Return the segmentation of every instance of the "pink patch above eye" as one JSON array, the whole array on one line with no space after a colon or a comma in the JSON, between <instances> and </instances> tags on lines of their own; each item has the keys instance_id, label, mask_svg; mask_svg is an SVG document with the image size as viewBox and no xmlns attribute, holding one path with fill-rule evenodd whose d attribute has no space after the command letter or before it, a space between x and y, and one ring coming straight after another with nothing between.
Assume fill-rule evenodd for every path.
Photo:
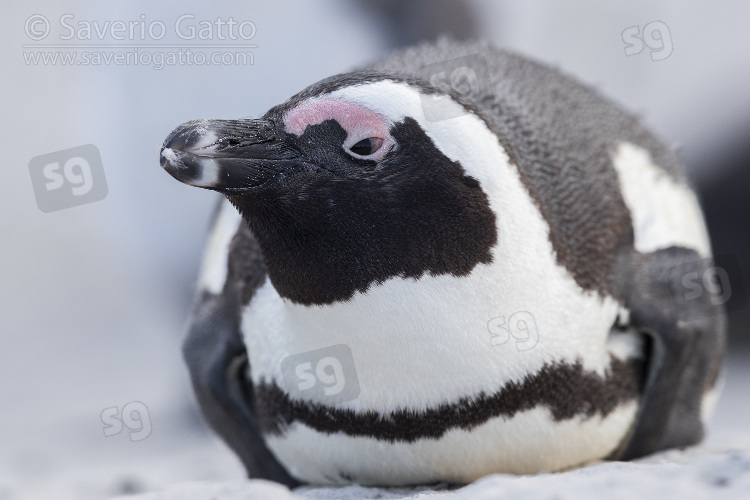
<instances>
[{"instance_id":1,"label":"pink patch above eye","mask_svg":"<svg viewBox=\"0 0 750 500\"><path fill-rule=\"evenodd\" d=\"M301 136L309 125L319 124L330 119L336 120L347 133L347 143L353 140L359 141L373 136L385 140L390 139L389 125L382 115L360 105L341 99L329 98L305 102L287 112L284 117L285 132Z\"/></svg>"}]
</instances>

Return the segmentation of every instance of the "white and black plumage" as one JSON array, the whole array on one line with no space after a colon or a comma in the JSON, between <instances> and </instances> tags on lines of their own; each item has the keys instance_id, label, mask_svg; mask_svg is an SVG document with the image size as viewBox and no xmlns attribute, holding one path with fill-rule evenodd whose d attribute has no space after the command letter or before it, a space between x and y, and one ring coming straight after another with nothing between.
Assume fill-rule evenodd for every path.
<instances>
[{"instance_id":1,"label":"white and black plumage","mask_svg":"<svg viewBox=\"0 0 750 500\"><path fill-rule=\"evenodd\" d=\"M492 472L528 473L559 470L603 458L630 459L661 449L699 442L720 366L724 342L723 316L706 314L691 322L680 321L674 309L675 266L705 267L710 245L697 201L678 159L634 119L586 87L548 67L485 45L442 41L391 55L362 70L332 77L311 86L256 120L200 120L180 125L163 144L161 165L181 182L222 192L227 198L218 209L201 274L199 295L184 350L200 406L212 426L241 457L250 475L292 484L296 482L398 485L441 481L467 482ZM351 349L360 390L357 399L334 403L291 394L284 385L282 363L288 356L342 344ZM469 102L452 90L435 88L415 75L420 67L472 54L483 56L492 82ZM522 311L532 314L539 340L530 350L491 346L487 321ZM425 118L422 97L437 98L458 117L433 122ZM692 307L713 307L705 300Z\"/></svg>"}]
</instances>

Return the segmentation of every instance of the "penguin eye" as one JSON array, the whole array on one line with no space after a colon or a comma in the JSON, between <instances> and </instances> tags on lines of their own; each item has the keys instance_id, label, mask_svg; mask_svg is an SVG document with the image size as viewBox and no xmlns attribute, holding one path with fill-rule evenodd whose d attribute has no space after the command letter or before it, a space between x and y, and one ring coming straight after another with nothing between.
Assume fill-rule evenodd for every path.
<instances>
[{"instance_id":1,"label":"penguin eye","mask_svg":"<svg viewBox=\"0 0 750 500\"><path fill-rule=\"evenodd\" d=\"M371 137L362 140L358 142L349 148L349 150L356 155L361 156L367 156L371 155L379 150L382 147L384 140L376 137Z\"/></svg>"}]
</instances>

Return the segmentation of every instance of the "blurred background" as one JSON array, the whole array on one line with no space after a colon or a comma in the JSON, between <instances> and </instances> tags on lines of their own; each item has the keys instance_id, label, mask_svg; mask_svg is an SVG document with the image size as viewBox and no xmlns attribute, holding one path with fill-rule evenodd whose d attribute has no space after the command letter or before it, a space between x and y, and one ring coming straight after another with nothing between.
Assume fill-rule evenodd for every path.
<instances>
[{"instance_id":1,"label":"blurred background","mask_svg":"<svg viewBox=\"0 0 750 500\"><path fill-rule=\"evenodd\" d=\"M189 119L255 117L317 80L367 62L387 51L444 33L460 39L479 37L564 69L642 117L647 125L680 153L701 196L716 254L730 256L732 289L740 291L750 277L750 47L750 4L738 0L637 2L464 0L255 1L238 4L222 0L151 3L141 0L95 3L47 0L6 5L2 19L2 134L6 155L0 178L0 498L103 498L189 480L243 478L239 461L204 427L198 415L180 353L181 334L190 306L206 232L216 195L177 183L158 166L159 145L173 127ZM45 213L39 208L30 167L33 158L92 143L100 153L107 189L102 200ZM711 426L709 445L750 445L747 429L741 439L737 431L750 409L747 398L750 311L740 293L732 302L730 357L726 392ZM252 53L238 63L200 64L200 57L160 67L154 60L144 63L143 53L178 51L170 45L200 45L193 52ZM96 52L103 54L130 53L141 62L64 63L53 54ZM242 40L223 39L215 19L245 21ZM196 28L194 41L178 37L173 26L185 14L183 36ZM138 418L118 427L116 418L124 411ZM213 26L209 39L199 39L199 28ZM161 22L167 33L158 40Z\"/></svg>"}]
</instances>

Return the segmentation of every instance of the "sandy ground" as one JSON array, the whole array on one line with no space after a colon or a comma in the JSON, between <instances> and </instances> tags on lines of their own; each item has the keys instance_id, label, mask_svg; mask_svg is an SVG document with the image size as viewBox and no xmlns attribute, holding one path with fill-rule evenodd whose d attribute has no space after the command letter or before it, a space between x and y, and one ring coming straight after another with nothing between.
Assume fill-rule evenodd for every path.
<instances>
[{"instance_id":1,"label":"sandy ground","mask_svg":"<svg viewBox=\"0 0 750 500\"><path fill-rule=\"evenodd\" d=\"M660 454L640 463L608 463L566 473L519 477L504 475L487 476L468 486L452 492L419 488L411 490L397 489L388 490L355 486L339 488L299 488L293 493L277 484L261 481L216 484L194 483L177 486L162 492L119 498L145 500L195 500L224 499L228 500L255 499L397 499L428 498L432 500L535 499L620 499L641 497L653 498L747 498L750 491L750 451L709 453L704 450Z\"/></svg>"}]
</instances>

